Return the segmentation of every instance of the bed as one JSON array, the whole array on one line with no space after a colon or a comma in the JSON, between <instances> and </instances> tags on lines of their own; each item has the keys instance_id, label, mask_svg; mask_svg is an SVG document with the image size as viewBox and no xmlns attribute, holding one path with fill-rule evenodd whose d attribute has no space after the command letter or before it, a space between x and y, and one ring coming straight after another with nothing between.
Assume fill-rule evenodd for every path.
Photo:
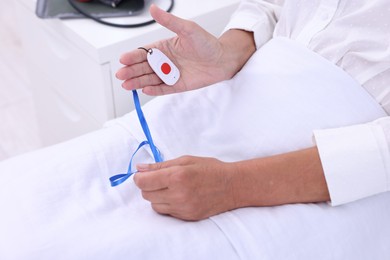
<instances>
[{"instance_id":1,"label":"bed","mask_svg":"<svg viewBox=\"0 0 390 260\"><path fill-rule=\"evenodd\" d=\"M301 259L390 259L390 194L384 193L334 208L327 203L297 204L269 207L251 207L234 210L200 221L192 222L180 220L154 212L130 178L126 183L114 188L110 186L109 177L126 171L132 153L144 138L135 113L131 112L123 117L110 121L102 129L60 144L9 159L0 163L0 205L1 209L0 234L0 259ZM239 74L230 81L222 82L208 88L186 93L156 98L143 107L157 145L167 160L185 154L216 157L222 160L231 161L286 152L313 145L312 134L313 129L334 127L369 121L384 115L379 106L345 73L313 53L303 50L301 46L280 39L258 51ZM135 162L152 162L149 150L143 149L136 155ZM250 114L241 115L239 107L258 103ZM256 144L246 141L255 133L263 137ZM179 122L190 116L191 120L182 126Z\"/></svg>"}]
</instances>

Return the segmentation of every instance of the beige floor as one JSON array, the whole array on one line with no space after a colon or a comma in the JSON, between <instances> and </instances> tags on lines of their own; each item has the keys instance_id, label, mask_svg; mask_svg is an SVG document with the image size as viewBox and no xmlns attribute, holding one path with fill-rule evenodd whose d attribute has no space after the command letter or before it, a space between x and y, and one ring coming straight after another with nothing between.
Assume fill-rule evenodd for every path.
<instances>
[{"instance_id":1,"label":"beige floor","mask_svg":"<svg viewBox=\"0 0 390 260\"><path fill-rule=\"evenodd\" d=\"M15 18L15 11L12 1L0 1L0 161L13 156L26 152L34 150L41 147L35 117L35 113L32 98L30 92L23 62L23 49L22 44L19 39L17 21Z\"/></svg>"}]
</instances>

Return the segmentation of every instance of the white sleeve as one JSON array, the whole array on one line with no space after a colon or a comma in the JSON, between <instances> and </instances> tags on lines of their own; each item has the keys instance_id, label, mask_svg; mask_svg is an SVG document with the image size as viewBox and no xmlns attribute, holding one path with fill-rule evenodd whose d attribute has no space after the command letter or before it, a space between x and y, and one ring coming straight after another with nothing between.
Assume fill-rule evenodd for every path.
<instances>
[{"instance_id":1,"label":"white sleeve","mask_svg":"<svg viewBox=\"0 0 390 260\"><path fill-rule=\"evenodd\" d=\"M225 28L225 31L231 29L240 29L248 31L254 32L254 36L256 47L257 49L261 47L264 43L271 39L280 11L283 1L279 0L242 0L237 10L233 14L228 24Z\"/></svg>"},{"instance_id":2,"label":"white sleeve","mask_svg":"<svg viewBox=\"0 0 390 260\"><path fill-rule=\"evenodd\" d=\"M320 156L331 199L331 205L338 205L350 202L373 195L390 190L390 154L389 150L390 140L390 117L384 117L369 123L339 128L314 131L314 136Z\"/></svg>"}]
</instances>

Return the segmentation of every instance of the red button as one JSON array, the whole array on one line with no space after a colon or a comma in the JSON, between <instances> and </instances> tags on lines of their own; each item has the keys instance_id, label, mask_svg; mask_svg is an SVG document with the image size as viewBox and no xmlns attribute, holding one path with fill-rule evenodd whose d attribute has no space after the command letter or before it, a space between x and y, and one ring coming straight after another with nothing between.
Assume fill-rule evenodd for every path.
<instances>
[{"instance_id":1,"label":"red button","mask_svg":"<svg viewBox=\"0 0 390 260\"><path fill-rule=\"evenodd\" d=\"M167 75L168 74L171 72L171 66L167 63L163 63L161 66L161 71L165 74Z\"/></svg>"}]
</instances>

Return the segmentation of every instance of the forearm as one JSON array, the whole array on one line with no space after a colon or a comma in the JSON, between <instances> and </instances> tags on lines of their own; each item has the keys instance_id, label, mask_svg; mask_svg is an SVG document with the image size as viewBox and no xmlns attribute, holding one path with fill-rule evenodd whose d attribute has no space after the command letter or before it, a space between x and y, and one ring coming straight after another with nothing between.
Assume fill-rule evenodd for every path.
<instances>
[{"instance_id":1,"label":"forearm","mask_svg":"<svg viewBox=\"0 0 390 260\"><path fill-rule=\"evenodd\" d=\"M235 172L231 174L232 194L236 208L250 206L267 206L294 203L320 202L330 200L329 194L317 148L311 148L279 155L263 158L244 161L234 163Z\"/></svg>"},{"instance_id":2,"label":"forearm","mask_svg":"<svg viewBox=\"0 0 390 260\"><path fill-rule=\"evenodd\" d=\"M222 47L223 53L220 60L220 66L224 67L225 74L225 78L228 79L232 78L244 65L256 50L255 44L252 32L242 30L238 29L231 29L222 34L219 40Z\"/></svg>"}]
</instances>

